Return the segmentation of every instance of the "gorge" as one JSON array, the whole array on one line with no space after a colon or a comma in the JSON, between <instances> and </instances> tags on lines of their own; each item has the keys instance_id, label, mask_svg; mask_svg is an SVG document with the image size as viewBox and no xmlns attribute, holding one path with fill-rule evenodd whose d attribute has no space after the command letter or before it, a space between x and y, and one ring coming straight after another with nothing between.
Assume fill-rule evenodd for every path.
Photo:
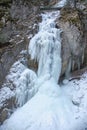
<instances>
[{"instance_id":1,"label":"gorge","mask_svg":"<svg viewBox=\"0 0 87 130\"><path fill-rule=\"evenodd\" d=\"M72 100L71 96L67 93L70 89L70 84L68 83L64 85L65 84L58 84L61 73L62 66L61 45L62 41L61 36L62 31L60 28L56 27L56 19L60 19L60 11L50 11L41 13L42 20L39 24L38 34L37 32L31 39L28 48L28 54L30 58L36 62L37 62L38 66L37 67L37 71L31 70L26 64L26 59L22 57L22 62L18 61L14 64L10 70L10 72L7 77L7 79L9 79L14 82L14 83L16 87L15 93L16 97L16 101L19 107L14 112L10 117L9 119L8 119L1 125L0 130L46 130L44 129L51 130L84 130L87 126L87 124L81 120L85 120L86 123L86 117L87 115L81 110L77 110L79 109L78 107L79 101L75 100L76 101ZM63 0L59 2L58 2L57 6L59 7L63 7L66 2L67 1ZM84 82L85 86L87 86L87 79L86 82L83 78L82 83ZM22 51L21 53L26 55L26 51ZM80 96L80 99L82 99L82 92ZM73 85L72 84L75 82L71 83L71 90ZM84 90L86 90L86 87L84 87ZM79 84L76 88L78 89ZM67 87L68 85L67 90L66 89L66 85ZM86 78L86 74L84 77ZM82 114L81 113L82 112L85 114ZM80 114L82 115L79 117Z\"/></svg>"}]
</instances>

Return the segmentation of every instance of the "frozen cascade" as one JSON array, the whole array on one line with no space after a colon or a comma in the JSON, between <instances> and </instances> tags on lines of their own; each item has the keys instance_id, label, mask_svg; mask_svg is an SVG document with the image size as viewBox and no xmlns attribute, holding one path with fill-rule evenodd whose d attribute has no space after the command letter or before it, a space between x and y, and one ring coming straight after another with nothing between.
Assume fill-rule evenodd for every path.
<instances>
[{"instance_id":1,"label":"frozen cascade","mask_svg":"<svg viewBox=\"0 0 87 130\"><path fill-rule=\"evenodd\" d=\"M40 29L39 33L34 36L30 43L29 48L29 54L30 54L32 59L35 59L38 63L39 65L38 70L37 74L38 72L38 77L49 75L49 76L54 78L56 82L57 82L60 75L61 69L61 56L60 58L61 51L61 47L60 32L61 32L60 30L55 28L54 17L54 16L56 17L55 13L50 14L50 13L46 14L43 14L42 16L43 20L41 21L43 21L40 25Z\"/></svg>"},{"instance_id":2,"label":"frozen cascade","mask_svg":"<svg viewBox=\"0 0 87 130\"><path fill-rule=\"evenodd\" d=\"M31 58L37 60L38 64L38 71L36 75L33 71L26 69L22 74L20 78L18 95L19 95L18 100L23 106L17 109L17 111L13 113L11 117L7 120L4 123L1 127L0 130L51 130L73 130L73 124L74 120L73 116L72 105L71 100L63 93L62 93L60 88L58 84L57 84L61 70L61 44L60 35L61 31L59 29L55 28L55 20L57 16L58 18L59 12L52 12L50 13L42 14L42 18L43 18L42 22L39 27L39 31L31 40L29 47L29 53L31 56ZM26 104L24 104L26 99L27 100L30 99Z\"/></svg>"},{"instance_id":3,"label":"frozen cascade","mask_svg":"<svg viewBox=\"0 0 87 130\"><path fill-rule=\"evenodd\" d=\"M25 69L21 75L17 82L17 85L18 89L16 91L16 96L17 102L19 106L23 106L31 97L32 99L32 96L36 93L37 89L35 89L34 85L35 87L35 84L37 77L35 73L36 72L31 71L33 70Z\"/></svg>"}]
</instances>

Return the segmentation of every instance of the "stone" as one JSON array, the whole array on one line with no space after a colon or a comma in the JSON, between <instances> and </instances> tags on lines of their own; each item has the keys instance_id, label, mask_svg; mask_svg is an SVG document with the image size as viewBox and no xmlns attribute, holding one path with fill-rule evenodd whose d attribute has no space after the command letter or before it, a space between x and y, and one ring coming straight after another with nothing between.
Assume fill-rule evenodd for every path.
<instances>
[{"instance_id":1,"label":"stone","mask_svg":"<svg viewBox=\"0 0 87 130\"><path fill-rule=\"evenodd\" d=\"M0 6L0 93L2 89L2 88L6 87L10 89L11 91L10 95L13 91L14 95L14 96L12 96L7 99L5 98L3 102L2 103L2 107L0 103L0 123L2 124L12 113L15 108L16 110L17 105L15 97L15 93L16 86L12 81L8 81L7 82L6 77L9 73L9 71L11 67L16 61L20 59L21 64L26 64L27 67L29 61L29 65L35 70L36 66L36 63L33 64L27 56L27 51L28 45L31 38L33 36L37 33L38 29L38 23L41 22L41 15L40 17L38 7L30 3L30 1L24 0L26 1L20 0L17 1L13 1L8 8L6 4L2 4L2 6ZM26 52L25 54L21 54L22 50ZM21 60L22 59L23 59L26 58L26 61Z\"/></svg>"},{"instance_id":2,"label":"stone","mask_svg":"<svg viewBox=\"0 0 87 130\"><path fill-rule=\"evenodd\" d=\"M75 9L71 8L72 9L67 8L63 8L61 11L61 15L59 20L57 21L56 21L58 26L60 27L62 31L61 35L62 41L62 69L61 75L65 74L66 78L69 78L70 75L69 75L71 71L73 71L77 69L80 69L84 62L84 53L86 46L85 42L84 41L83 36L85 35L84 32L83 24L80 17L79 16L79 11Z\"/></svg>"},{"instance_id":3,"label":"stone","mask_svg":"<svg viewBox=\"0 0 87 130\"><path fill-rule=\"evenodd\" d=\"M16 102L15 97L10 97L10 98L5 100L3 103L3 104L0 108L0 124L1 124L13 113L13 109L16 108Z\"/></svg>"},{"instance_id":4,"label":"stone","mask_svg":"<svg viewBox=\"0 0 87 130\"><path fill-rule=\"evenodd\" d=\"M8 116L8 111L5 107L0 114L0 123L2 123L5 119L6 121L6 119Z\"/></svg>"}]
</instances>

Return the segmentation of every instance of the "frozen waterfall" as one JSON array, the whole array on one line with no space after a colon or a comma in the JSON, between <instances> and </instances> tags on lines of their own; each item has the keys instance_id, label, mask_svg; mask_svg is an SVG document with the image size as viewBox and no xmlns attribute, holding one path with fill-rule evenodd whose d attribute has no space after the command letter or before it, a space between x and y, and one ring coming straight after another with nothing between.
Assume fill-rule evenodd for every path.
<instances>
[{"instance_id":1,"label":"frozen waterfall","mask_svg":"<svg viewBox=\"0 0 87 130\"><path fill-rule=\"evenodd\" d=\"M27 69L22 74L19 80L19 89L17 92L18 101L21 107L17 109L17 111L13 113L11 117L1 126L0 130L73 130L73 122L70 121L72 120L74 121L71 101L65 94L61 92L61 89L57 83L60 75L61 69L61 42L60 35L61 31L55 27L55 18L59 16L59 12L47 12L44 14L42 14L42 23L40 23L39 27L39 31L31 40L29 47L29 54L31 55L31 59L37 60L38 64L38 70L36 75L33 71Z\"/></svg>"},{"instance_id":2,"label":"frozen waterfall","mask_svg":"<svg viewBox=\"0 0 87 130\"><path fill-rule=\"evenodd\" d=\"M42 17L43 19L41 24L40 25L39 33L34 36L30 43L29 48L29 54L30 54L32 59L35 59L38 63L38 71L37 73L38 77L43 77L47 75L49 75L49 77L53 77L55 80L57 82L59 78L61 70L61 55L60 57L61 51L61 45L60 32L61 32L60 30L55 28L55 24L54 22L55 18L53 17L56 17L56 13L46 13L48 14L43 14Z\"/></svg>"}]
</instances>

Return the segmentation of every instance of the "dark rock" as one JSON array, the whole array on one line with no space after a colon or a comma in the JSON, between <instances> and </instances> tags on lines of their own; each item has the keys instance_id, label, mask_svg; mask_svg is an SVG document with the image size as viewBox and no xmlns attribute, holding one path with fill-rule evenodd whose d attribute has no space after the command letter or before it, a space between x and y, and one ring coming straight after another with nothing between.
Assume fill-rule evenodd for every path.
<instances>
[{"instance_id":1,"label":"dark rock","mask_svg":"<svg viewBox=\"0 0 87 130\"><path fill-rule=\"evenodd\" d=\"M0 0L0 5L6 6L12 2L12 0Z\"/></svg>"}]
</instances>

